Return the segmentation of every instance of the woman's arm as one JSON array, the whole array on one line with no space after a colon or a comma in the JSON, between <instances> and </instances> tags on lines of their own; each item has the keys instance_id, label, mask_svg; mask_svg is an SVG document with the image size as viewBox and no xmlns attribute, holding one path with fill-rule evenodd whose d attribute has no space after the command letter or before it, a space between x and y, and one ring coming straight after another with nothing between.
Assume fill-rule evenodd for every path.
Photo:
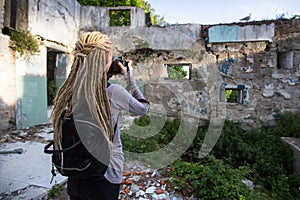
<instances>
[{"instance_id":1,"label":"woman's arm","mask_svg":"<svg viewBox=\"0 0 300 200\"><path fill-rule=\"evenodd\" d=\"M144 97L136 83L136 82L132 74L131 60L127 60L128 64L130 70L126 70L128 69L121 64L123 63L118 63L118 64L122 70L122 73L127 84L127 90L126 90L122 87L121 86L116 88L116 90L118 94L114 94L116 98L112 98L120 101L114 103L116 103L120 109L126 110L132 113L140 115L146 114L149 109L150 104Z\"/></svg>"},{"instance_id":2,"label":"woman's arm","mask_svg":"<svg viewBox=\"0 0 300 200\"><path fill-rule=\"evenodd\" d=\"M117 109L124 110L131 112L131 113L139 115L143 115L147 113L149 109L150 104L145 100L143 99L136 99L144 96L136 95L138 96L134 96L127 91L123 86L115 84L114 87L111 99L111 102ZM135 94L138 94L138 92L135 92ZM139 92L140 94L142 93L140 92Z\"/></svg>"}]
</instances>

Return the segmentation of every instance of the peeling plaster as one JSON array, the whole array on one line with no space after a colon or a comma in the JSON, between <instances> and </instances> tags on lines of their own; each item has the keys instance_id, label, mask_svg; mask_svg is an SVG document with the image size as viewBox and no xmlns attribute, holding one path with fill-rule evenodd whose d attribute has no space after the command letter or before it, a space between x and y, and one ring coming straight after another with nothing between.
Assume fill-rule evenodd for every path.
<instances>
[{"instance_id":1,"label":"peeling plaster","mask_svg":"<svg viewBox=\"0 0 300 200\"><path fill-rule=\"evenodd\" d=\"M279 86L276 90L277 93L281 95L286 99L290 99L291 97L291 95L287 92L286 92L282 86Z\"/></svg>"},{"instance_id":2,"label":"peeling plaster","mask_svg":"<svg viewBox=\"0 0 300 200\"><path fill-rule=\"evenodd\" d=\"M233 75L232 69L233 65L234 62L235 64L236 60L233 58L228 58L227 60L223 61L221 65L220 70L221 75L228 76L228 77L232 77Z\"/></svg>"}]
</instances>

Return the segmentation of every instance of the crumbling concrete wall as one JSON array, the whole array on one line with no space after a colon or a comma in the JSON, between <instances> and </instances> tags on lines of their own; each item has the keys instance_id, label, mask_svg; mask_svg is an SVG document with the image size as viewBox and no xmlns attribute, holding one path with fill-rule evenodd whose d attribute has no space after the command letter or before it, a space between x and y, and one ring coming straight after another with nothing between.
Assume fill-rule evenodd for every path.
<instances>
[{"instance_id":1,"label":"crumbling concrete wall","mask_svg":"<svg viewBox=\"0 0 300 200\"><path fill-rule=\"evenodd\" d=\"M17 128L23 128L37 124L44 124L47 120L47 68L46 64L47 56L47 50L45 46L40 46L40 52L27 58L22 56L17 53L16 56L16 99L16 124Z\"/></svg>"},{"instance_id":2,"label":"crumbling concrete wall","mask_svg":"<svg viewBox=\"0 0 300 200\"><path fill-rule=\"evenodd\" d=\"M203 31L207 27L202 27L201 32L193 32L195 26L182 32L180 28L172 29L168 27L139 28L111 36L115 46L116 53L134 60L134 75L141 84L147 97L155 104L156 110L171 116L180 116L182 111L200 119L208 119L213 111L211 106L214 102L225 103L225 111L219 113L226 114L226 118L245 124L249 127L261 124L263 121L272 123L277 112L284 111L295 111L300 109L299 100L300 96L299 79L299 23L289 20L281 22L267 21L248 24L230 24L218 30L214 25ZM169 63L184 64L191 64L193 73L190 80L168 80L166 67ZM229 102L226 96L228 90L238 90L238 96L234 102ZM212 95L214 90L219 90L218 97ZM184 94L189 94L189 99L184 101ZM227 34L222 33L221 29L227 30ZM283 66L279 66L278 62L281 62ZM286 30L283 34L282 30Z\"/></svg>"},{"instance_id":3,"label":"crumbling concrete wall","mask_svg":"<svg viewBox=\"0 0 300 200\"><path fill-rule=\"evenodd\" d=\"M10 40L8 36L1 34L0 35L0 72L1 70L0 77L0 130L9 128L9 122L14 121L15 115L15 101L16 101L14 93L16 92L15 87L16 89L15 63L14 65L14 52L10 50L9 45ZM1 30L4 26L5 10L5 0L0 0L0 26Z\"/></svg>"},{"instance_id":4,"label":"crumbling concrete wall","mask_svg":"<svg viewBox=\"0 0 300 200\"><path fill-rule=\"evenodd\" d=\"M143 9L138 7L118 6L120 7L108 7L86 6L81 6L80 25L80 30L79 32L80 34L85 31L89 31L98 30L106 34L111 35L127 31L130 29L140 28L141 27L145 27L146 24L145 19L145 13ZM126 10L130 11L130 26L110 26L110 17L109 12L112 10L120 10L118 11Z\"/></svg>"},{"instance_id":5,"label":"crumbling concrete wall","mask_svg":"<svg viewBox=\"0 0 300 200\"><path fill-rule=\"evenodd\" d=\"M217 59L217 64L219 68L219 72L222 76L224 89L235 88L241 91L242 98L240 102L227 103L227 118L232 120L254 125L263 122L272 122L277 113L283 111L295 111L300 109L299 100L300 96L299 79L299 27L299 20L279 20L275 22L271 21L252 23L245 25L240 23L241 29L251 26L255 27L256 33L254 38L248 33L243 40L236 36L236 42L230 38L221 42L207 43L207 49L215 55ZM237 25L233 25L234 30ZM285 33L281 32L285 29ZM263 37L260 37L260 32Z\"/></svg>"},{"instance_id":6,"label":"crumbling concrete wall","mask_svg":"<svg viewBox=\"0 0 300 200\"><path fill-rule=\"evenodd\" d=\"M75 0L54 0L50 1L44 0L29 0L28 25L28 29L32 34L37 35L46 40L61 44L67 48L71 48L68 50L71 51L74 46L76 41L78 38L78 32L80 21L80 4Z\"/></svg>"},{"instance_id":7,"label":"crumbling concrete wall","mask_svg":"<svg viewBox=\"0 0 300 200\"><path fill-rule=\"evenodd\" d=\"M21 56L9 48L11 42L8 36L0 34L1 40L1 61L1 101L0 112L1 118L0 125L0 129L6 129L12 123L21 128L47 122L47 72L47 51L54 51L59 52L64 61L64 67L66 72L70 72L70 64L73 58L69 53L72 51L78 36L80 8L80 4L75 0L59 0L51 1L35 0L15 1L16 5L12 6L11 0L0 1L0 16L1 28L4 28L5 34L9 33L9 28L20 30L30 31L32 35L36 37L40 45L40 51L34 55L27 57ZM63 64L59 60L57 64ZM60 75L59 80L64 78ZM66 73L65 77L69 74Z\"/></svg>"},{"instance_id":8,"label":"crumbling concrete wall","mask_svg":"<svg viewBox=\"0 0 300 200\"><path fill-rule=\"evenodd\" d=\"M9 43L10 41L8 36L0 34L0 72L1 70L0 77L0 130L3 129L7 129L9 126L10 122L14 122L15 117L16 89L16 75L15 54L9 47Z\"/></svg>"},{"instance_id":9,"label":"crumbling concrete wall","mask_svg":"<svg viewBox=\"0 0 300 200\"><path fill-rule=\"evenodd\" d=\"M4 13L5 8L4 10L5 0L0 0L0 28L1 30L4 26L3 27L4 23L4 15L5 11Z\"/></svg>"},{"instance_id":10,"label":"crumbling concrete wall","mask_svg":"<svg viewBox=\"0 0 300 200\"><path fill-rule=\"evenodd\" d=\"M213 91L220 89L221 85L220 75L216 72L215 57L205 51L205 44L200 37L201 25L173 25L165 27L148 27L135 29L111 36L113 42L115 47L115 54L124 56L132 59L134 64L133 73L135 78L143 90L146 97L151 103L151 112L174 117L193 117L199 119L209 119L210 115L212 111L211 106L212 101L218 100ZM191 79L171 80L168 76L168 66L174 64L191 66ZM114 77L113 81L119 81L123 78Z\"/></svg>"}]
</instances>

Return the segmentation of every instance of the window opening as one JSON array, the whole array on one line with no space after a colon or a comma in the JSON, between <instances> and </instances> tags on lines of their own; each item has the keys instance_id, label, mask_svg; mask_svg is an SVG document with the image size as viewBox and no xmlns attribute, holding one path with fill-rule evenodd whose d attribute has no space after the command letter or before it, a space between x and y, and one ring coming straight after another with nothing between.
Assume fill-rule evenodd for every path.
<instances>
[{"instance_id":1,"label":"window opening","mask_svg":"<svg viewBox=\"0 0 300 200\"><path fill-rule=\"evenodd\" d=\"M110 26L130 26L131 24L131 10L127 9L125 10L109 10Z\"/></svg>"},{"instance_id":2,"label":"window opening","mask_svg":"<svg viewBox=\"0 0 300 200\"><path fill-rule=\"evenodd\" d=\"M56 90L56 79L55 81L56 75L56 57L57 53L53 51L49 50L48 49L47 56L47 92L48 106L52 105Z\"/></svg>"},{"instance_id":3,"label":"window opening","mask_svg":"<svg viewBox=\"0 0 300 200\"><path fill-rule=\"evenodd\" d=\"M290 52L286 52L278 53L277 60L278 69L293 69L293 66L294 62L293 64L294 52L292 51L288 51Z\"/></svg>"},{"instance_id":4,"label":"window opening","mask_svg":"<svg viewBox=\"0 0 300 200\"><path fill-rule=\"evenodd\" d=\"M168 78L171 79L191 79L191 64L167 64L167 68Z\"/></svg>"},{"instance_id":5,"label":"window opening","mask_svg":"<svg viewBox=\"0 0 300 200\"><path fill-rule=\"evenodd\" d=\"M63 52L58 51L54 49L48 48L47 51L47 96L48 106L53 105L53 100L59 87L63 84L66 79L66 74L67 58L65 53Z\"/></svg>"},{"instance_id":6,"label":"window opening","mask_svg":"<svg viewBox=\"0 0 300 200\"><path fill-rule=\"evenodd\" d=\"M11 4L10 17L10 27L14 29L16 29L16 25L17 9L18 4L17 6L18 3L17 0L11 0Z\"/></svg>"},{"instance_id":7,"label":"window opening","mask_svg":"<svg viewBox=\"0 0 300 200\"><path fill-rule=\"evenodd\" d=\"M225 88L226 96L226 102L229 103L237 103L242 104L243 102L243 90L238 88Z\"/></svg>"}]
</instances>

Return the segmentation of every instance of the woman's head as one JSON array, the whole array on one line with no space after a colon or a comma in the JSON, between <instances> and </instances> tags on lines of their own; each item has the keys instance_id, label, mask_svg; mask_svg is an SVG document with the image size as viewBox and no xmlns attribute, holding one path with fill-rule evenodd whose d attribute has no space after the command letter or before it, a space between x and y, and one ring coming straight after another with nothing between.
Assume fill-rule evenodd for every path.
<instances>
[{"instance_id":1,"label":"woman's head","mask_svg":"<svg viewBox=\"0 0 300 200\"><path fill-rule=\"evenodd\" d=\"M107 139L111 140L113 136L113 132L111 120L111 115L110 104L106 90L107 82L107 70L111 63L112 44L108 36L97 31L84 33L76 43L75 52L75 56L70 73L67 79L59 90L57 95L54 100L54 106L52 114L54 134L54 139L61 143L61 123L60 116L64 109L67 109L66 115L71 114L78 110L78 107L82 106L83 101L85 104L87 114L92 116L93 119L96 119L97 123L103 130L106 135Z\"/></svg>"},{"instance_id":2,"label":"woman's head","mask_svg":"<svg viewBox=\"0 0 300 200\"><path fill-rule=\"evenodd\" d=\"M96 50L96 49L104 51L106 55L106 64L105 69L109 67L111 63L112 51L112 44L110 40L107 35L103 34L102 33L98 31L93 31L95 32L85 32L81 37L76 43L75 52L75 56L86 56L90 53Z\"/></svg>"},{"instance_id":3,"label":"woman's head","mask_svg":"<svg viewBox=\"0 0 300 200\"><path fill-rule=\"evenodd\" d=\"M80 53L86 55L87 55L96 48L101 49L107 52L109 52L112 48L112 44L110 40L107 35L100 33L102 32L96 31L92 31L94 32L87 32L83 33L79 40L76 42L75 53Z\"/></svg>"}]
</instances>

